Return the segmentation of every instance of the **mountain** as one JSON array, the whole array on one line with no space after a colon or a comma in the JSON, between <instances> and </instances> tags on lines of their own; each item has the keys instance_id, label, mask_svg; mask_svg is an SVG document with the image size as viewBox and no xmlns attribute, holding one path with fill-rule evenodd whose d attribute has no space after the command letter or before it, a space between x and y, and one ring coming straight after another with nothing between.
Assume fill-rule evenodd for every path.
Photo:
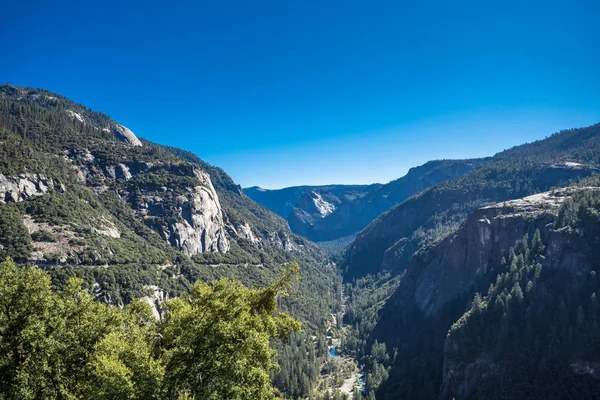
<instances>
[{"instance_id":1,"label":"mountain","mask_svg":"<svg viewBox=\"0 0 600 400\"><path fill-rule=\"evenodd\" d=\"M82 278L85 286L98 302L122 307L139 298L150 304L157 319L163 315L163 300L186 295L195 281L208 282L225 277L240 281L245 287L258 288L276 285L281 274L294 262L300 265L300 280L290 289L289 296L277 296L278 307L303 322L303 329L286 342L272 342L281 351L276 360L280 364L297 366L284 377L273 371L271 377L282 397L307 397L317 385L321 364L327 357L325 333L331 324L331 315L341 310L341 278L338 270L314 243L291 232L286 221L249 198L222 169L206 163L190 152L144 140L111 118L50 91L0 84L0 259L10 257L22 266L35 265L50 274L52 289L63 290L72 276ZM304 351L312 336L318 339L318 353Z\"/></svg>"},{"instance_id":2,"label":"mountain","mask_svg":"<svg viewBox=\"0 0 600 400\"><path fill-rule=\"evenodd\" d=\"M314 241L329 241L356 234L385 211L415 194L439 182L458 178L483 164L486 159L472 159L470 160L442 160L432 161L420 166L411 168L405 176L374 189L356 200L341 205L324 218L307 227L307 231L300 233Z\"/></svg>"},{"instance_id":3,"label":"mountain","mask_svg":"<svg viewBox=\"0 0 600 400\"><path fill-rule=\"evenodd\" d=\"M21 263L35 264L50 271L57 286L62 286L70 274L83 277L98 299L115 304L122 304L144 295L175 297L197 279L208 280L223 276L233 277L252 287L259 287L274 281L280 270L292 260L302 264L304 278L297 289L298 293L284 301L285 307L296 309L295 314L314 327L323 325L336 301L327 295L316 301L312 295L315 291L331 294L336 277L336 271L327 265L326 259L314 244L292 233L284 220L248 198L223 170L208 164L186 151L156 144L137 137L132 131L101 113L93 111L62 96L43 90L4 85L0 89L0 223L0 257L10 256Z\"/></svg>"},{"instance_id":4,"label":"mountain","mask_svg":"<svg viewBox=\"0 0 600 400\"><path fill-rule=\"evenodd\" d=\"M218 292L254 316L247 303L269 311L278 306L303 322L304 330L270 345L281 350L275 360L282 369L260 375L265 388L274 383L280 396L290 398L330 397L329 383L339 386L357 376L356 360L366 374L364 381L366 398L464 399L595 398L600 390L600 293L597 276L600 257L600 125L563 131L536 142L515 147L485 159L433 161L410 170L406 176L385 185L355 186L308 186L269 191L258 188L241 189L222 169L208 164L188 151L151 143L105 115L44 90L2 85L0 89L0 258L12 257L21 267L9 261L1 265L8 275L25 280L38 278L47 300L40 307L44 327L61 327L60 337L72 341L71 331L83 336L87 328L65 325L59 309L51 311L53 302L69 308L87 295L71 296L70 277L81 277L99 321L141 298L159 320L165 315L164 299L185 298L193 282L228 277L243 283L195 286L214 303L216 316L221 302L209 293ZM335 264L307 238L342 240L360 231ZM294 261L301 265L301 278L286 296L276 296L280 273ZM16 299L22 292L35 299L39 290L6 278ZM115 318L110 329L147 329L152 322L121 323ZM8 355L1 369L16 383L21 378L10 365L18 359ZM165 341L152 334L143 339L146 347ZM28 371L47 379L43 368L33 368L23 359ZM268 361L271 357L268 334L261 341ZM254 201L252 197L283 214L283 218ZM30 329L45 344L45 331ZM20 346L2 345L9 355ZM277 329L268 322L263 327L274 335ZM344 357L330 357L329 346ZM62 365L59 351L51 361ZM2 313L3 322L11 319L10 311ZM192 346L198 338L186 335ZM38 308L27 306L23 315ZM235 373L236 357L229 364ZM249 342L253 333L243 330ZM234 293L248 297L241 302ZM227 380L219 384L227 391Z\"/></svg>"},{"instance_id":5,"label":"mountain","mask_svg":"<svg viewBox=\"0 0 600 400\"><path fill-rule=\"evenodd\" d=\"M371 338L397 348L396 361L390 363L389 376L378 392L377 398L387 399L404 398L542 398L561 399L577 392L577 398L593 398L600 388L600 378L595 371L600 362L600 343L597 339L599 313L593 299L598 288L595 271L598 267L598 211L600 207L600 187L572 187L538 194L481 208L470 215L457 231L431 247L420 250L407 266L398 288L384 306ZM429 376L429 381L422 381L421 376Z\"/></svg>"},{"instance_id":6,"label":"mountain","mask_svg":"<svg viewBox=\"0 0 600 400\"><path fill-rule=\"evenodd\" d=\"M308 186L293 187L276 190L268 190L256 187L244 189L245 194L272 211L287 219L293 232L318 242L338 240L356 234L386 210L403 201L409 197L439 182L459 177L483 164L486 159L473 159L471 160L443 160L431 161L421 166L412 168L405 176L383 185L379 184L359 186L350 185Z\"/></svg>"},{"instance_id":7,"label":"mountain","mask_svg":"<svg viewBox=\"0 0 600 400\"><path fill-rule=\"evenodd\" d=\"M322 218L328 214L328 209L333 209L343 203L352 201L381 186L380 184L372 184L370 185L333 185L311 186L297 186L280 189L266 189L256 186L242 189L244 193L253 200L285 219L291 216L296 207L305 211L309 214L317 214ZM310 199L322 198L327 204L319 205Z\"/></svg>"},{"instance_id":8,"label":"mountain","mask_svg":"<svg viewBox=\"0 0 600 400\"><path fill-rule=\"evenodd\" d=\"M575 393L577 398L594 398L599 388L600 347L595 339L600 315L596 306L598 255L597 219L600 194L598 174L600 147L600 123L589 127L564 131L537 142L516 147L498 154L461 178L436 184L387 211L365 228L348 247L339 265L344 271L348 301L345 323L355 327L347 336L348 349L365 360L372 385L366 385L379 399L414 398L420 399L485 398L564 398Z\"/></svg>"},{"instance_id":9,"label":"mountain","mask_svg":"<svg viewBox=\"0 0 600 400\"><path fill-rule=\"evenodd\" d=\"M311 226L334 212L338 209L363 197L370 192L382 186L377 184L369 185L336 185L314 186L299 186L273 190L264 189L259 187L252 187L243 189L245 194L252 199L287 220L293 232L297 234L306 236Z\"/></svg>"},{"instance_id":10,"label":"mountain","mask_svg":"<svg viewBox=\"0 0 600 400\"><path fill-rule=\"evenodd\" d=\"M438 240L457 228L469 213L484 205L518 198L564 185L598 173L600 142L600 123L586 128L574 129L555 134L544 140L524 145L499 153L476 169L457 179L441 182L413 196L387 211L360 232L345 254L343 264L348 278L402 267L419 247L425 243Z\"/></svg>"}]
</instances>

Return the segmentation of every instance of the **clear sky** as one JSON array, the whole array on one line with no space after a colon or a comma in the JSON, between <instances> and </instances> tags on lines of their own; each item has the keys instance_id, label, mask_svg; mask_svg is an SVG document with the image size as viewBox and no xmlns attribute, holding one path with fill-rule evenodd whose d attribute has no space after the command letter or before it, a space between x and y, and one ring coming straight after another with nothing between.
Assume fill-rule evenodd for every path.
<instances>
[{"instance_id":1,"label":"clear sky","mask_svg":"<svg viewBox=\"0 0 600 400\"><path fill-rule=\"evenodd\" d=\"M273 188L302 184L385 182L403 175L407 169L431 159L486 156L524 142L542 138L558 130L600 122L600 2L596 0L411 1L321 0L226 1L38 1L4 1L0 9L0 82L50 89L104 113L150 140L191 150L210 163L223 167L240 185Z\"/></svg>"}]
</instances>

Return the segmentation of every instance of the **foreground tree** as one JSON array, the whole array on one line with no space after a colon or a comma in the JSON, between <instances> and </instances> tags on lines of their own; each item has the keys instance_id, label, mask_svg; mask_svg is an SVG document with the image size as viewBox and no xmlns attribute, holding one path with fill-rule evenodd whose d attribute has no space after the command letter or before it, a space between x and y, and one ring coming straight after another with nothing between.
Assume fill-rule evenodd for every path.
<instances>
[{"instance_id":1,"label":"foreground tree","mask_svg":"<svg viewBox=\"0 0 600 400\"><path fill-rule=\"evenodd\" d=\"M147 304L135 302L123 309L93 301L93 297L83 289L81 280L73 278L62 292L52 292L48 273L32 267L19 267L9 259L0 265L0 394L0 399L164 399L182 398L205 399L276 399L268 373L278 366L273 362L275 351L269 346L273 338L285 338L300 327L299 323L286 314L277 311L277 296L285 295L293 277L297 277L298 265L292 265L274 285L258 290L247 289L238 282L223 279L210 285L202 282L195 283L188 294L165 303L166 315L164 321L155 321Z\"/></svg>"}]
</instances>

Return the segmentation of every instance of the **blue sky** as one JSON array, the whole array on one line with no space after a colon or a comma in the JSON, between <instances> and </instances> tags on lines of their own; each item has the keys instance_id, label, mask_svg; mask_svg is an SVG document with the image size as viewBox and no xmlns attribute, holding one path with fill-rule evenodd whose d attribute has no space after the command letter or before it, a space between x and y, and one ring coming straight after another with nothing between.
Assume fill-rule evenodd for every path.
<instances>
[{"instance_id":1,"label":"blue sky","mask_svg":"<svg viewBox=\"0 0 600 400\"><path fill-rule=\"evenodd\" d=\"M524 142L539 139L561 129L600 123L600 2L594 0L496 1L262 1L132 2L128 1L76 2L23 0L5 3L0 14L0 42L2 50L0 82L50 89L105 113L146 139L191 150L207 161L225 169L240 185L273 188L302 184L387 182L404 174L411 167L432 159L486 156Z\"/></svg>"}]
</instances>

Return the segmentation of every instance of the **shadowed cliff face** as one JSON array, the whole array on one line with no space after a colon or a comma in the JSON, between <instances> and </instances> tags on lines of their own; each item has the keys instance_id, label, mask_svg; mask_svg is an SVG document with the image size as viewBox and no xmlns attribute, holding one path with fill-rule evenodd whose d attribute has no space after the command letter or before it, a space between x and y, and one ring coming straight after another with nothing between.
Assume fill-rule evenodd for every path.
<instances>
[{"instance_id":1,"label":"shadowed cliff face","mask_svg":"<svg viewBox=\"0 0 600 400\"><path fill-rule=\"evenodd\" d=\"M507 256L508 249L527 234L531 238L537 228L548 240L548 254L542 261L543 267L574 269L583 264L586 256L580 252L568 252L571 247L568 238L552 230L555 217L562 202L573 193L576 189L566 189L553 192L547 192L482 208L471 214L456 233L451 235L429 250L424 250L417 254L403 281L408 283L412 281L414 292L412 293L413 301L426 316L432 315L440 310L442 306L457 296L472 289L478 277L487 274L489 266L499 265L502 258Z\"/></svg>"},{"instance_id":2,"label":"shadowed cliff face","mask_svg":"<svg viewBox=\"0 0 600 400\"><path fill-rule=\"evenodd\" d=\"M411 168L406 175L371 191L364 196L351 202L343 203L328 215L307 227L306 236L312 240L319 241L329 241L355 234L361 230L387 210L417 193L422 191L437 183L458 178L478 167L486 160L482 159L473 159L471 160L436 160L417 167Z\"/></svg>"},{"instance_id":3,"label":"shadowed cliff face","mask_svg":"<svg viewBox=\"0 0 600 400\"><path fill-rule=\"evenodd\" d=\"M541 270L554 271L576 280L587 275L594 261L590 259L590 244L581 238L581 233L586 228L568 229L556 228L557 217L563 202L585 191L598 192L600 188L567 188L538 194L481 208L470 214L457 231L438 242L418 251L407 266L399 286L382 311L378 325L371 338L386 343L388 347L405 347L397 356L402 360L391 369L389 380L380 391L381 398L395 398L391 394L405 393L401 381L409 379L405 360L420 360L420 355L411 349L426 348L432 357L415 362L411 372L417 376L438 369L441 399L467 398L481 387L498 391L499 377L512 375L506 370L508 364L502 362L477 340L485 341L487 323L472 331L470 335L479 335L480 339L469 338L463 331L458 330L447 338L447 333L453 323L460 326L475 290L482 290L484 295L490 283L495 283L497 274L503 275L506 265L502 264L502 259L509 259L509 249L525 237L533 238L538 230L545 245L543 255L533 258ZM538 296L547 296L551 286L540 287ZM582 360L576 357L572 362L575 366L582 365ZM533 279L533 266L527 279ZM526 285L521 283L523 292Z\"/></svg>"},{"instance_id":4,"label":"shadowed cliff face","mask_svg":"<svg viewBox=\"0 0 600 400\"><path fill-rule=\"evenodd\" d=\"M496 165L486 164L483 169L489 168L491 171L478 170L459 179L436 185L410 198L389 210L360 232L352 244L348 246L342 264L346 270L347 279L384 270L400 270L404 269L415 251L423 245L439 240L457 228L468 215L483 206L522 197L538 191L547 190L554 186L563 186L572 181L593 175L598 171L595 167L580 165L529 165L510 173L502 172L506 177L501 176Z\"/></svg>"},{"instance_id":5,"label":"shadowed cliff face","mask_svg":"<svg viewBox=\"0 0 600 400\"><path fill-rule=\"evenodd\" d=\"M444 345L443 377L440 392L440 399L465 398L566 398L571 395L577 398L594 398L600 389L600 343L598 323L600 317L596 303L598 255L598 195L599 187L560 190L555 194L540 194L521 201L513 210L532 217L530 224L539 228L545 243L545 249L536 257L528 257L529 247L523 252L524 245L517 245L517 260L512 262L508 256L508 266L498 268L495 280L486 291L482 284L475 286L481 294L449 330ZM565 201L557 216L555 203ZM542 213L546 213L549 223L543 224ZM570 207L570 199L576 199L576 207ZM509 225L506 230L515 228ZM533 247L531 253L537 253Z\"/></svg>"}]
</instances>

